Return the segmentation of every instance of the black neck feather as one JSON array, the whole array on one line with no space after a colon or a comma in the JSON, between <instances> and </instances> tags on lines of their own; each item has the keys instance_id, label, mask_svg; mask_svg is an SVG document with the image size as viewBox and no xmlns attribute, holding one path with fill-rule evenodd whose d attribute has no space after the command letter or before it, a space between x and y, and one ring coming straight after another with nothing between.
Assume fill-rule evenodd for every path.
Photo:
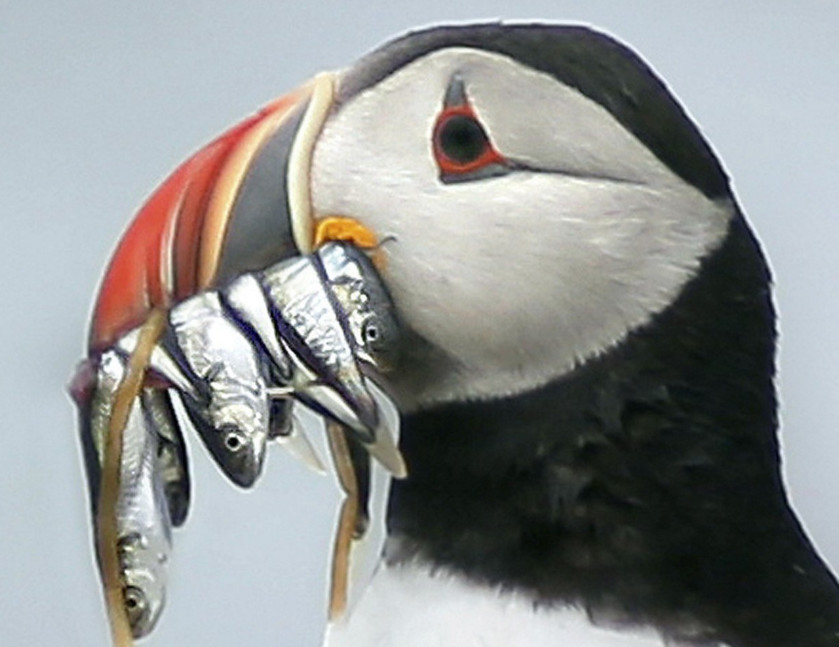
<instances>
[{"instance_id":1,"label":"black neck feather","mask_svg":"<svg viewBox=\"0 0 839 647\"><path fill-rule=\"evenodd\" d=\"M412 415L404 421L402 445L411 477L394 484L389 509L389 530L406 549L396 559L418 556L482 582L524 590L545 604L572 602L583 605L595 619L613 622L644 620L675 638L702 641L722 640L734 647L811 647L839 644L839 587L810 545L788 505L780 475L774 383L775 332L768 273L757 243L739 215L723 245L706 259L701 271L671 307L612 351L582 365L568 375L524 396L479 403L452 403Z\"/></svg>"}]
</instances>

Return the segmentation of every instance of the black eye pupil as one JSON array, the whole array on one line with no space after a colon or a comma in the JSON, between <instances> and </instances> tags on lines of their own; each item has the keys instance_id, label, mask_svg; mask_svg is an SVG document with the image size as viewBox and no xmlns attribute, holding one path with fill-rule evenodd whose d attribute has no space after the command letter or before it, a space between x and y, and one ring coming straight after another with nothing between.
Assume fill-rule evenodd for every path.
<instances>
[{"instance_id":1,"label":"black eye pupil","mask_svg":"<svg viewBox=\"0 0 839 647\"><path fill-rule=\"evenodd\" d=\"M380 335L379 329L375 321L368 321L365 325L362 332L364 342L372 347L373 346L377 345Z\"/></svg>"},{"instance_id":2,"label":"black eye pupil","mask_svg":"<svg viewBox=\"0 0 839 647\"><path fill-rule=\"evenodd\" d=\"M448 157L456 163L465 164L475 161L484 153L488 144L487 136L478 122L466 115L456 115L447 120L439 132L438 138L439 146Z\"/></svg>"}]
</instances>

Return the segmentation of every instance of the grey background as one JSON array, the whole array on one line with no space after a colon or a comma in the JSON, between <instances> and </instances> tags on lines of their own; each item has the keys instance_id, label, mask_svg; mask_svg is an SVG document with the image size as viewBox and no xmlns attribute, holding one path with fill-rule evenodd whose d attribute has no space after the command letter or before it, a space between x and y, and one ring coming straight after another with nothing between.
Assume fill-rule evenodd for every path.
<instances>
[{"instance_id":1,"label":"grey background","mask_svg":"<svg viewBox=\"0 0 839 647\"><path fill-rule=\"evenodd\" d=\"M131 214L156 183L191 151L264 102L302 82L320 69L344 66L381 41L412 26L454 19L513 17L583 22L604 28L636 48L660 72L700 124L733 175L738 196L767 249L775 272L782 333L780 372L785 468L794 505L826 559L839 568L839 476L837 472L839 400L839 301L836 288L839 190L839 5L835 2L616 3L612 2L388 2L112 3L0 0L0 189L2 290L0 395L4 417L0 458L0 645L105 646L107 636L98 581L94 570L74 415L63 388L79 356L91 300L105 261ZM318 645L322 623L324 576L335 496L332 484L305 471L279 451L272 452L265 477L254 491L243 494L224 481L196 442L191 443L196 494L191 519L177 536L168 609L148 645L236 645L246 635L251 646Z\"/></svg>"}]
</instances>

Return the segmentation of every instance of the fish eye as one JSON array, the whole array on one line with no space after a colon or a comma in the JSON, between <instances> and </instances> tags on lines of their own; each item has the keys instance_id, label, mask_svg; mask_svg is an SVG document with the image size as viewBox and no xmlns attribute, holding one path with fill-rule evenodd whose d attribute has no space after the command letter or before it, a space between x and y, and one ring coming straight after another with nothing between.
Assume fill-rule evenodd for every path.
<instances>
[{"instance_id":1,"label":"fish eye","mask_svg":"<svg viewBox=\"0 0 839 647\"><path fill-rule=\"evenodd\" d=\"M146 597L142 590L135 586L128 586L123 588L123 597L124 607L131 627L134 628L146 621L148 613L148 606Z\"/></svg>"},{"instance_id":2,"label":"fish eye","mask_svg":"<svg viewBox=\"0 0 839 647\"><path fill-rule=\"evenodd\" d=\"M363 331L363 339L366 344L375 344L380 338L380 331L377 324L372 321L370 321L365 324Z\"/></svg>"},{"instance_id":3,"label":"fish eye","mask_svg":"<svg viewBox=\"0 0 839 647\"><path fill-rule=\"evenodd\" d=\"M240 450L244 445L243 439L242 439L240 434L236 431L230 431L225 435L224 442L226 448L232 452L236 452Z\"/></svg>"}]
</instances>

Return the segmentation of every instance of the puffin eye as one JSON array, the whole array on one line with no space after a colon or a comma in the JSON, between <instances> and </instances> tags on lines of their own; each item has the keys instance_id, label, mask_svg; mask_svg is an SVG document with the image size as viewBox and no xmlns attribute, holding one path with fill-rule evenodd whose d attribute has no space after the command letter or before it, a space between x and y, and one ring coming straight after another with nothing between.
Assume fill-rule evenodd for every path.
<instances>
[{"instance_id":1,"label":"puffin eye","mask_svg":"<svg viewBox=\"0 0 839 647\"><path fill-rule=\"evenodd\" d=\"M438 135L438 145L440 150L450 163L458 165L464 165L472 163L481 157L488 148L489 144L487 137L480 124L475 120L465 115L452 115L441 125Z\"/></svg>"},{"instance_id":2,"label":"puffin eye","mask_svg":"<svg viewBox=\"0 0 839 647\"><path fill-rule=\"evenodd\" d=\"M493 146L484 128L468 104L464 104L445 109L438 117L433 133L433 149L436 162L440 171L442 181L446 182L470 179L478 179L492 175L496 175L499 169L504 169L506 163L504 159ZM490 172L476 173L488 168Z\"/></svg>"}]
</instances>

